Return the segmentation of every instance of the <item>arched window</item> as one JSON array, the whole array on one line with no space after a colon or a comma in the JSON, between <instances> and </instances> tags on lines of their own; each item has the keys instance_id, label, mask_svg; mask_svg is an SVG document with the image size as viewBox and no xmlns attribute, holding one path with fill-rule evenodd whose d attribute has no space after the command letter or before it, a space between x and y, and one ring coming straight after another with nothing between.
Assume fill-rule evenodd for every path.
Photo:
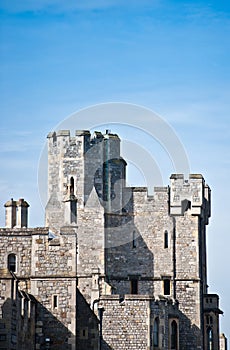
<instances>
[{"instance_id":1,"label":"arched window","mask_svg":"<svg viewBox=\"0 0 230 350\"><path fill-rule=\"evenodd\" d=\"M70 188L69 186L70 194L70 223L77 223L77 206L76 199L74 193L75 189L74 186L74 179L72 176L70 179Z\"/></svg>"},{"instance_id":2,"label":"arched window","mask_svg":"<svg viewBox=\"0 0 230 350\"><path fill-rule=\"evenodd\" d=\"M211 327L208 327L207 332L207 350L211 350L215 349L213 347L213 332Z\"/></svg>"},{"instance_id":3,"label":"arched window","mask_svg":"<svg viewBox=\"0 0 230 350\"><path fill-rule=\"evenodd\" d=\"M158 317L154 320L153 331L153 344L154 348L158 348L159 346L159 319Z\"/></svg>"},{"instance_id":4,"label":"arched window","mask_svg":"<svg viewBox=\"0 0 230 350\"><path fill-rule=\"evenodd\" d=\"M177 323L174 319L171 324L171 345L170 349L173 350L177 350L178 348L178 334Z\"/></svg>"},{"instance_id":5,"label":"arched window","mask_svg":"<svg viewBox=\"0 0 230 350\"><path fill-rule=\"evenodd\" d=\"M8 257L8 267L9 271L16 272L16 255L14 254L9 254Z\"/></svg>"},{"instance_id":6,"label":"arched window","mask_svg":"<svg viewBox=\"0 0 230 350\"><path fill-rule=\"evenodd\" d=\"M168 232L167 229L164 233L164 248L168 248Z\"/></svg>"}]
</instances>

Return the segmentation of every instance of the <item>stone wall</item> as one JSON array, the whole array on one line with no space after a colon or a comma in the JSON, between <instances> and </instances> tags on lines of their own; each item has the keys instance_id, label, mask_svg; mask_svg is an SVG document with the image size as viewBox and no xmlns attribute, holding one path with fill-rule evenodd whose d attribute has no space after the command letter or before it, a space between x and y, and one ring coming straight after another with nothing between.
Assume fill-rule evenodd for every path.
<instances>
[{"instance_id":1,"label":"stone wall","mask_svg":"<svg viewBox=\"0 0 230 350\"><path fill-rule=\"evenodd\" d=\"M100 306L104 308L103 316L102 329L103 341L108 344L102 349L125 350L131 349L136 350L145 350L149 349L150 317L150 302L149 298L145 297L143 299L140 297L126 296L123 301L119 300L119 296L114 295L110 297L105 297L101 299Z\"/></svg>"},{"instance_id":2,"label":"stone wall","mask_svg":"<svg viewBox=\"0 0 230 350\"><path fill-rule=\"evenodd\" d=\"M178 327L178 332L177 336L179 341L180 336L179 331L179 315L178 304L173 302L170 298L161 298L157 300L150 296L144 295L126 295L122 298L118 295L113 295L109 296L102 296L99 306L103 311L101 328L102 326L102 350L111 350L151 350L156 349L156 345L154 348L154 321L158 318L159 332L157 336L158 340L158 344L157 349L164 350L171 348L170 343L170 325L172 320L176 320Z\"/></svg>"},{"instance_id":3,"label":"stone wall","mask_svg":"<svg viewBox=\"0 0 230 350\"><path fill-rule=\"evenodd\" d=\"M181 347L195 349L202 345L203 321L203 308L202 304L203 292L206 292L206 258L205 229L210 211L208 207L208 202L205 196L207 187L201 175L191 175L189 181L185 182L182 177L175 175L172 179L172 188L155 188L154 196L148 196L147 189L143 188L132 188L132 199L128 204L126 212L121 214L108 214L106 218L106 240L108 248L106 254L106 271L107 277L113 288L114 293L123 295L131 292L132 279L137 279L138 293L157 296L167 294L178 299L180 309L183 313L181 325L186 335L181 337ZM169 283L169 292L166 292L165 285L167 279ZM165 233L167 233L167 244L165 244Z\"/></svg>"},{"instance_id":4,"label":"stone wall","mask_svg":"<svg viewBox=\"0 0 230 350\"><path fill-rule=\"evenodd\" d=\"M19 291L18 286L18 281L15 275L11 273L6 269L0 269L0 340L0 349L22 350L33 349L35 348L35 307L36 303L33 297L27 293Z\"/></svg>"},{"instance_id":5,"label":"stone wall","mask_svg":"<svg viewBox=\"0 0 230 350\"><path fill-rule=\"evenodd\" d=\"M36 330L36 350L49 348L54 350L75 349L84 350L96 350L100 342L104 350L152 349L152 330L154 319L158 316L160 328L159 349L168 349L171 339L170 328L173 321L178 325L179 333L178 342L180 350L190 350L205 347L205 325L204 311L209 314L214 313L214 308L207 311L203 303L207 290L206 247L206 227L210 214L210 190L201 175L193 174L186 180L182 174L172 174L170 187L156 187L152 196L148 195L147 188L125 188L125 172L126 162L120 157L120 140L118 136L109 132L104 135L96 131L92 136L89 131L78 130L72 138L68 129L48 134L48 201L46 209L46 223L50 228L25 229L27 228L0 229L0 263L3 268L9 267L8 258L9 254L15 254L16 260L15 271L20 289L36 298L37 311ZM219 312L215 325L215 346L218 350L217 340L219 331L218 324ZM104 309L102 322L97 311ZM2 291L7 290L5 282L1 282Z\"/></svg>"},{"instance_id":6,"label":"stone wall","mask_svg":"<svg viewBox=\"0 0 230 350\"><path fill-rule=\"evenodd\" d=\"M76 301L77 279L76 270L77 262L76 257L77 235L76 230L72 227L62 227L60 233L56 238L50 239L48 228L26 229L0 229L0 253L1 263L7 270L8 264L8 254L15 254L16 258L16 268L15 273L21 290L32 294L36 300L37 309L36 326L36 349L47 349L46 339L50 339L50 349L56 350L67 349L75 349L76 319ZM8 292L11 301L14 297ZM7 287L2 286L2 290Z\"/></svg>"}]
</instances>

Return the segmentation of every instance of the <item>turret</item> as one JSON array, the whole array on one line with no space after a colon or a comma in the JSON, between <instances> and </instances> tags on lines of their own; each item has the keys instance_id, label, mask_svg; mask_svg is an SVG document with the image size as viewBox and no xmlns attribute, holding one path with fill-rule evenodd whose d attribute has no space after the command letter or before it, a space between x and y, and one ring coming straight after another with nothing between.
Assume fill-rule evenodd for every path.
<instances>
[{"instance_id":1,"label":"turret","mask_svg":"<svg viewBox=\"0 0 230 350\"><path fill-rule=\"evenodd\" d=\"M184 179L184 174L172 174L170 178L171 179L170 194L170 214L175 216L182 215L188 210L190 210L190 214L199 216L204 219L205 224L208 224L208 220L211 214L210 208L211 192L209 187L205 183L203 176L200 174L190 174L188 180Z\"/></svg>"},{"instance_id":2,"label":"turret","mask_svg":"<svg viewBox=\"0 0 230 350\"><path fill-rule=\"evenodd\" d=\"M57 132L49 133L48 138L48 202L46 208L46 226L49 226L53 231L57 233L62 225L77 224L78 210L84 210L94 186L101 203L106 211L118 212L122 210L122 191L125 186L125 171L126 163L120 156L120 138L107 130L105 135L95 131L92 135L86 130L76 130L74 136L72 137L69 130L61 130Z\"/></svg>"}]
</instances>

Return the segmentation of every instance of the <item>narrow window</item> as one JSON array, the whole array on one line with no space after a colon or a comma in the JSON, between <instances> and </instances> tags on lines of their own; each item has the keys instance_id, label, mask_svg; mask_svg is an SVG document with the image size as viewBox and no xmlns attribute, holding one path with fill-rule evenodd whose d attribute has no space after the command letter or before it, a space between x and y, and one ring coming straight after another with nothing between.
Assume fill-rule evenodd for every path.
<instances>
[{"instance_id":1,"label":"narrow window","mask_svg":"<svg viewBox=\"0 0 230 350\"><path fill-rule=\"evenodd\" d=\"M212 316L208 315L206 317L206 322L208 325L212 325L213 324L213 320Z\"/></svg>"},{"instance_id":2,"label":"narrow window","mask_svg":"<svg viewBox=\"0 0 230 350\"><path fill-rule=\"evenodd\" d=\"M28 318L31 318L31 300L28 300Z\"/></svg>"},{"instance_id":3,"label":"narrow window","mask_svg":"<svg viewBox=\"0 0 230 350\"><path fill-rule=\"evenodd\" d=\"M211 350L215 349L213 347L213 332L210 326L207 330L207 343L208 347L207 345L207 350Z\"/></svg>"},{"instance_id":4,"label":"narrow window","mask_svg":"<svg viewBox=\"0 0 230 350\"><path fill-rule=\"evenodd\" d=\"M85 329L81 329L80 334L80 339L88 339L88 328L83 328Z\"/></svg>"},{"instance_id":5,"label":"narrow window","mask_svg":"<svg viewBox=\"0 0 230 350\"><path fill-rule=\"evenodd\" d=\"M170 279L164 279L163 283L164 291L164 295L170 295Z\"/></svg>"},{"instance_id":6,"label":"narrow window","mask_svg":"<svg viewBox=\"0 0 230 350\"><path fill-rule=\"evenodd\" d=\"M129 282L131 282L131 294L138 294L138 280L137 279L133 279Z\"/></svg>"},{"instance_id":7,"label":"narrow window","mask_svg":"<svg viewBox=\"0 0 230 350\"><path fill-rule=\"evenodd\" d=\"M164 248L168 248L168 232L167 229L164 233Z\"/></svg>"},{"instance_id":8,"label":"narrow window","mask_svg":"<svg viewBox=\"0 0 230 350\"><path fill-rule=\"evenodd\" d=\"M153 333L153 342L154 348L159 346L159 319L158 317L154 320Z\"/></svg>"},{"instance_id":9,"label":"narrow window","mask_svg":"<svg viewBox=\"0 0 230 350\"><path fill-rule=\"evenodd\" d=\"M134 229L132 237L132 248L136 248L137 247L136 244L136 233Z\"/></svg>"},{"instance_id":10,"label":"narrow window","mask_svg":"<svg viewBox=\"0 0 230 350\"><path fill-rule=\"evenodd\" d=\"M8 257L8 267L9 271L16 272L16 255L14 254L9 254Z\"/></svg>"},{"instance_id":11,"label":"narrow window","mask_svg":"<svg viewBox=\"0 0 230 350\"><path fill-rule=\"evenodd\" d=\"M57 295L53 295L53 309L57 309L58 305L58 296Z\"/></svg>"},{"instance_id":12,"label":"narrow window","mask_svg":"<svg viewBox=\"0 0 230 350\"><path fill-rule=\"evenodd\" d=\"M21 302L21 316L23 317L25 314L25 299L22 295Z\"/></svg>"},{"instance_id":13,"label":"narrow window","mask_svg":"<svg viewBox=\"0 0 230 350\"><path fill-rule=\"evenodd\" d=\"M178 349L178 345L177 342L178 344L177 324L175 320L173 320L171 324L171 348L169 349L173 350L177 350Z\"/></svg>"},{"instance_id":14,"label":"narrow window","mask_svg":"<svg viewBox=\"0 0 230 350\"><path fill-rule=\"evenodd\" d=\"M70 222L72 223L76 223L77 221L75 220L77 220L76 216L77 212L76 200L71 200L70 203Z\"/></svg>"},{"instance_id":15,"label":"narrow window","mask_svg":"<svg viewBox=\"0 0 230 350\"><path fill-rule=\"evenodd\" d=\"M72 176L70 179L70 195L74 195L74 179Z\"/></svg>"}]
</instances>

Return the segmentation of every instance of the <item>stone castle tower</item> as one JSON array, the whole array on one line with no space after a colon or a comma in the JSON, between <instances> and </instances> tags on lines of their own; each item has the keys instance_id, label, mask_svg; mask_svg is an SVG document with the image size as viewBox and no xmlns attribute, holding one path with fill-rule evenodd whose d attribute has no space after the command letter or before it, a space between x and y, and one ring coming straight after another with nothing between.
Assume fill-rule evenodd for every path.
<instances>
[{"instance_id":1,"label":"stone castle tower","mask_svg":"<svg viewBox=\"0 0 230 350\"><path fill-rule=\"evenodd\" d=\"M31 349L120 350L172 350L219 349L219 300L217 294L207 294L206 229L210 215L210 191L201 174L191 174L187 180L182 174L171 174L170 187L154 187L154 196L149 196L145 187L126 187L126 163L120 154L120 138L108 131L103 136L100 132L78 131L73 138L68 131L64 130L48 134L48 202L46 208L46 228L28 229L25 220L28 204L21 200L20 205L13 201L6 202L7 218L7 228L0 230L1 265L9 268L0 270L3 298L2 309L14 310L15 319L20 317L19 327L25 331L29 329ZM19 328L9 330L16 340L13 349L25 349L27 343L18 336ZM13 208L18 205L23 208L20 223L17 227ZM9 322L8 315L4 312L0 324ZM27 322L20 318L27 313Z\"/></svg>"}]
</instances>

